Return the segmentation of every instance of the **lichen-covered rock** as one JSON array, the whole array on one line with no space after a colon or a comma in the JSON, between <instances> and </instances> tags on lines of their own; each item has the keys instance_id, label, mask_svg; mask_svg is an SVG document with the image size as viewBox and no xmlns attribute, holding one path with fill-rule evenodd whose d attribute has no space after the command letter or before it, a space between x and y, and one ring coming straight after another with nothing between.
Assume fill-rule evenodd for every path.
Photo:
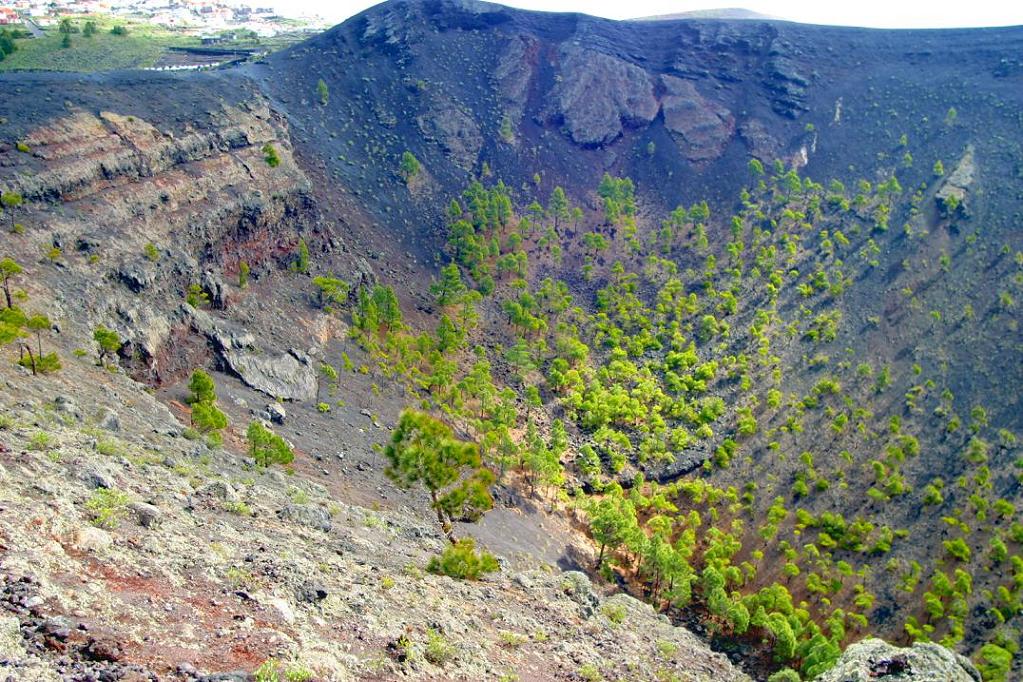
<instances>
[{"instance_id":1,"label":"lichen-covered rock","mask_svg":"<svg viewBox=\"0 0 1023 682\"><path fill-rule=\"evenodd\" d=\"M278 511L278 517L284 520L327 532L331 531L332 523L329 513L321 507L304 504L289 504Z\"/></svg>"},{"instance_id":2,"label":"lichen-covered rock","mask_svg":"<svg viewBox=\"0 0 1023 682\"><path fill-rule=\"evenodd\" d=\"M916 643L910 648L898 648L878 638L867 638L848 647L833 668L816 678L815 682L870 682L889 679L910 682L981 682L980 674L968 659L946 648L934 643Z\"/></svg>"},{"instance_id":3,"label":"lichen-covered rock","mask_svg":"<svg viewBox=\"0 0 1023 682\"><path fill-rule=\"evenodd\" d=\"M624 127L648 124L656 117L659 109L652 78L644 69L619 58L573 45L565 45L561 51L560 80L550 94L554 104L554 118L562 120L569 136L577 144L588 147L602 146L614 141L622 134Z\"/></svg>"}]
</instances>

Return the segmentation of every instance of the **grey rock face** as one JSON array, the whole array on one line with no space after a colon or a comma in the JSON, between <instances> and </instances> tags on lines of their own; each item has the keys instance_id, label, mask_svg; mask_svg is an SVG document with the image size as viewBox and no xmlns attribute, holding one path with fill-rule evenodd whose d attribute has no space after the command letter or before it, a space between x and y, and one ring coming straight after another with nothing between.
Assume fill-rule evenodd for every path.
<instances>
[{"instance_id":1,"label":"grey rock face","mask_svg":"<svg viewBox=\"0 0 1023 682\"><path fill-rule=\"evenodd\" d=\"M570 137L575 143L589 147L606 145L619 137L626 125L634 126L648 124L657 116L659 105L654 93L654 84L648 73L638 66L612 56L570 45L562 48L560 76L561 80L552 91L556 116L561 118Z\"/></svg>"},{"instance_id":2,"label":"grey rock face","mask_svg":"<svg viewBox=\"0 0 1023 682\"><path fill-rule=\"evenodd\" d=\"M81 476L83 481L91 488L96 489L100 488L107 489L111 489L116 488L116 482L111 474L96 468L88 468L83 471Z\"/></svg>"},{"instance_id":3,"label":"grey rock face","mask_svg":"<svg viewBox=\"0 0 1023 682\"><path fill-rule=\"evenodd\" d=\"M571 571L563 574L561 586L566 595L579 604L581 613L584 618L588 618L594 615L600 604L600 597L593 592L591 581L587 575L578 571Z\"/></svg>"},{"instance_id":4,"label":"grey rock face","mask_svg":"<svg viewBox=\"0 0 1023 682\"><path fill-rule=\"evenodd\" d=\"M875 638L867 638L848 647L833 668L816 678L816 682L871 682L877 679L890 679L908 682L981 682L980 674L968 659L934 643L917 643L908 648L899 648Z\"/></svg>"},{"instance_id":5,"label":"grey rock face","mask_svg":"<svg viewBox=\"0 0 1023 682\"><path fill-rule=\"evenodd\" d=\"M315 371L308 365L301 362L291 354L269 355L257 355L242 351L230 351L222 354L231 370L237 374L245 384L272 397L287 400L311 400L317 396L317 383Z\"/></svg>"},{"instance_id":6,"label":"grey rock face","mask_svg":"<svg viewBox=\"0 0 1023 682\"><path fill-rule=\"evenodd\" d=\"M221 481L213 481L196 490L195 497L205 497L217 499L229 502L235 502L240 501L240 497L233 487L229 483Z\"/></svg>"}]
</instances>

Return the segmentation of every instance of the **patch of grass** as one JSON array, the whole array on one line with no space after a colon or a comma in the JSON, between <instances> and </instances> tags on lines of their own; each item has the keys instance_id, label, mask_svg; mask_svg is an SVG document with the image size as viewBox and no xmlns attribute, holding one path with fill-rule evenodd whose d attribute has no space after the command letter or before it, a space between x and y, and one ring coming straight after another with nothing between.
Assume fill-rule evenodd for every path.
<instances>
[{"instance_id":1,"label":"patch of grass","mask_svg":"<svg viewBox=\"0 0 1023 682\"><path fill-rule=\"evenodd\" d=\"M597 666L591 663L587 663L580 667L577 672L580 677L587 682L602 682L604 678Z\"/></svg>"},{"instance_id":2,"label":"patch of grass","mask_svg":"<svg viewBox=\"0 0 1023 682\"><path fill-rule=\"evenodd\" d=\"M32 435L29 440L28 447L30 450L37 451L42 451L51 447L54 443L54 439L50 434L40 431Z\"/></svg>"},{"instance_id":3,"label":"patch of grass","mask_svg":"<svg viewBox=\"0 0 1023 682\"><path fill-rule=\"evenodd\" d=\"M517 648L528 642L530 638L528 636L515 632L502 630L499 634L501 645L507 648Z\"/></svg>"},{"instance_id":4,"label":"patch of grass","mask_svg":"<svg viewBox=\"0 0 1023 682\"><path fill-rule=\"evenodd\" d=\"M656 647L659 655L664 658L669 659L673 658L677 653L679 648L677 644L666 640L661 640L657 642Z\"/></svg>"},{"instance_id":5,"label":"patch of grass","mask_svg":"<svg viewBox=\"0 0 1023 682\"><path fill-rule=\"evenodd\" d=\"M148 23L129 23L127 35L113 35L110 31L116 23L108 18L96 16L90 18L97 23L98 32L89 38L78 33L72 35L70 47L65 48L61 45L63 37L58 31L56 26L46 29L42 37L15 41L19 49L0 63L0 71L27 69L40 69L62 71L100 71L116 69L149 67L155 64L170 46L198 46L200 42L197 37L187 35ZM75 24L84 26L84 19L72 19Z\"/></svg>"},{"instance_id":6,"label":"patch of grass","mask_svg":"<svg viewBox=\"0 0 1023 682\"><path fill-rule=\"evenodd\" d=\"M601 611L606 618L613 624L617 626L624 622L627 614L626 610L623 606L615 604L607 604L602 607Z\"/></svg>"},{"instance_id":7,"label":"patch of grass","mask_svg":"<svg viewBox=\"0 0 1023 682\"><path fill-rule=\"evenodd\" d=\"M95 448L97 452L102 455L112 457L122 454L122 450L117 442L111 439L101 439L97 441Z\"/></svg>"},{"instance_id":8,"label":"patch of grass","mask_svg":"<svg viewBox=\"0 0 1023 682\"><path fill-rule=\"evenodd\" d=\"M253 509L243 501L236 501L234 502L225 502L224 509L229 512L241 516L246 516L248 517L253 516Z\"/></svg>"}]
</instances>

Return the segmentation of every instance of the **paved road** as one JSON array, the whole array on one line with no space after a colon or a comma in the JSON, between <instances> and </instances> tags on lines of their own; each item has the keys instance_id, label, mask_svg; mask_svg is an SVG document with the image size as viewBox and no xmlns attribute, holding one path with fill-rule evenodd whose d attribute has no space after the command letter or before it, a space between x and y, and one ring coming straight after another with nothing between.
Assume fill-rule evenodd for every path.
<instances>
[{"instance_id":1,"label":"paved road","mask_svg":"<svg viewBox=\"0 0 1023 682\"><path fill-rule=\"evenodd\" d=\"M27 31L31 33L34 38L38 38L43 37L44 33L42 29L29 17L22 16L22 22Z\"/></svg>"}]
</instances>

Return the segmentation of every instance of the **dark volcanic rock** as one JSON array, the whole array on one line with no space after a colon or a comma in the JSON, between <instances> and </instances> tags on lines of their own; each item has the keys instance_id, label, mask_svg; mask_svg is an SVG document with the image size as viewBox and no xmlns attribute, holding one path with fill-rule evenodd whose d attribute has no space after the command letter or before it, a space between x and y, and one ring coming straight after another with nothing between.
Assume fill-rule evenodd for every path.
<instances>
[{"instance_id":1,"label":"dark volcanic rock","mask_svg":"<svg viewBox=\"0 0 1023 682\"><path fill-rule=\"evenodd\" d=\"M735 121L730 111L722 105L701 96L692 82L666 75L660 77L667 93L662 99L662 108L665 125L675 136L684 155L693 162L715 158L720 155L734 133Z\"/></svg>"},{"instance_id":2,"label":"dark volcanic rock","mask_svg":"<svg viewBox=\"0 0 1023 682\"><path fill-rule=\"evenodd\" d=\"M529 88L534 72L534 63L539 47L539 41L525 33L511 37L500 55L492 76L498 92L505 104L505 113L513 123L518 123L522 118L528 99Z\"/></svg>"},{"instance_id":3,"label":"dark volcanic rock","mask_svg":"<svg viewBox=\"0 0 1023 682\"><path fill-rule=\"evenodd\" d=\"M650 75L640 67L609 55L572 45L562 47L561 56L560 80L551 93L555 109L553 113L562 121L571 139L579 145L591 147L605 145L617 139L623 133L623 126L649 124L658 113L658 103L654 95L654 86Z\"/></svg>"},{"instance_id":4,"label":"dark volcanic rock","mask_svg":"<svg viewBox=\"0 0 1023 682\"><path fill-rule=\"evenodd\" d=\"M455 165L467 171L475 166L483 141L483 137L478 126L470 114L450 100L438 97L431 104L426 112L417 118L417 124L426 139L435 140L445 151Z\"/></svg>"}]
</instances>

